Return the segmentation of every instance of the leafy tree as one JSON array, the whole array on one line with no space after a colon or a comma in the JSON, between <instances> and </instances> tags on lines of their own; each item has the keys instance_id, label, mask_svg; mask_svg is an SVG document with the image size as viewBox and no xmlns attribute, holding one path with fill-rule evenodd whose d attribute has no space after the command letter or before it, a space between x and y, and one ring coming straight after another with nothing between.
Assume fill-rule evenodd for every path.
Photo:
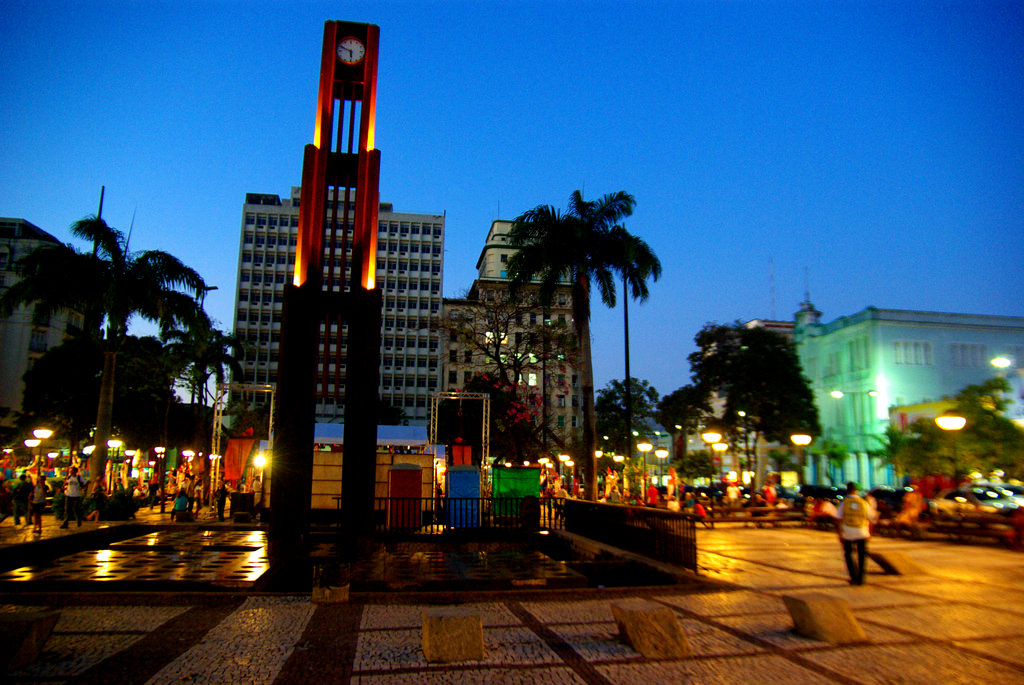
<instances>
[{"instance_id":1,"label":"leafy tree","mask_svg":"<svg viewBox=\"0 0 1024 685\"><path fill-rule=\"evenodd\" d=\"M509 233L509 244L518 250L508 262L512 293L518 292L533 281L538 281L540 303L549 305L557 288L568 285L572 293L573 327L580 345L583 455L578 455L585 474L585 495L595 501L598 496L597 487L593 368L590 337L591 285L595 284L602 301L611 308L615 305L615 273L625 276L631 295L642 301L648 296L647 277L657 279L661 272L660 262L647 244L628 233L617 223L631 214L635 203L633 196L623 191L608 194L597 200L586 201L579 191L573 191L565 213L549 205L541 205L527 211L515 220Z\"/></svg>"},{"instance_id":2,"label":"leafy tree","mask_svg":"<svg viewBox=\"0 0 1024 685\"><path fill-rule=\"evenodd\" d=\"M845 481L845 473L844 468L849 449L844 445L829 439L825 439L816 444L808 453L825 457L827 466L825 476L830 485L842 485Z\"/></svg>"},{"instance_id":3,"label":"leafy tree","mask_svg":"<svg viewBox=\"0 0 1024 685\"><path fill-rule=\"evenodd\" d=\"M596 409L596 422L598 433L603 436L608 436L608 440L600 445L605 450L609 449L628 458L636 457L630 445L635 444L627 430L625 400L626 384L619 380L611 380L607 386L598 391L595 405ZM630 384L633 409L633 426L643 426L654 416L659 397L657 390L647 381L633 377Z\"/></svg>"},{"instance_id":4,"label":"leafy tree","mask_svg":"<svg viewBox=\"0 0 1024 685\"><path fill-rule=\"evenodd\" d=\"M696 386L688 384L662 397L658 403L655 418L658 423L670 431L674 429L679 431L676 442L676 454L681 455L685 458L687 450L687 436L696 433L700 428L704 417L712 412L706 396Z\"/></svg>"},{"instance_id":5,"label":"leafy tree","mask_svg":"<svg viewBox=\"0 0 1024 685\"><path fill-rule=\"evenodd\" d=\"M471 354L477 368L484 367L489 377L499 384L502 393L510 393L509 402L533 404L543 402L543 392L564 396L570 392L565 379L569 368L576 365L578 346L572 332L564 322L549 318L549 312L538 304L535 289L528 287L514 294L505 289L494 289L472 292L447 314L438 326L451 339L463 345L463 351ZM539 430L533 431L541 441L550 440L564 450L565 441L550 425L552 418L542 410L535 419ZM540 445L513 449L510 459L534 452ZM543 377L542 383L530 386L526 381L531 374ZM517 429L516 435L524 436L523 431Z\"/></svg>"},{"instance_id":6,"label":"leafy tree","mask_svg":"<svg viewBox=\"0 0 1024 685\"><path fill-rule=\"evenodd\" d=\"M103 365L102 351L97 341L80 335L46 351L24 374L24 390L22 408L25 419L19 423L46 425L75 447L88 440L96 415L96 400L99 389L99 378Z\"/></svg>"},{"instance_id":7,"label":"leafy tree","mask_svg":"<svg viewBox=\"0 0 1024 685\"><path fill-rule=\"evenodd\" d=\"M1004 379L994 378L981 384L967 386L954 397L954 409L967 419L963 430L946 432L941 429L931 420L921 419L910 425L900 456L909 475L943 474L951 476L958 482L971 472L976 471L986 474L997 469L1005 470L1010 477L1024 475L1024 432L1001 414L1005 407L1004 392L1009 388Z\"/></svg>"},{"instance_id":8,"label":"leafy tree","mask_svg":"<svg viewBox=\"0 0 1024 685\"><path fill-rule=\"evenodd\" d=\"M869 451L869 455L893 466L898 478L911 472L911 466L909 462L907 449L908 435L895 426L889 425L881 436L873 436L879 446L875 449Z\"/></svg>"},{"instance_id":9,"label":"leafy tree","mask_svg":"<svg viewBox=\"0 0 1024 685\"><path fill-rule=\"evenodd\" d=\"M757 446L761 437L772 442L785 443L796 429L814 436L821 434L817 411L809 385L803 374L793 343L781 334L761 327L749 328L737 322L730 326L708 324L695 336L698 350L689 356L693 381L704 398L715 394L726 397L722 420L731 429L733 442L741 445L748 461L757 453Z\"/></svg>"},{"instance_id":10,"label":"leafy tree","mask_svg":"<svg viewBox=\"0 0 1024 685\"><path fill-rule=\"evenodd\" d=\"M385 399L378 397L377 412L377 425L408 425L408 418L406 413L403 408L392 405Z\"/></svg>"},{"instance_id":11,"label":"leafy tree","mask_svg":"<svg viewBox=\"0 0 1024 685\"><path fill-rule=\"evenodd\" d=\"M190 402L193 412L194 440L197 445L209 445L211 441L212 419L213 390L211 381L219 385L227 380L229 372L238 377L243 374L238 357L245 344L237 337L213 328L206 314L201 312L186 329L169 331L164 334L167 352L184 364L180 377L190 395Z\"/></svg>"},{"instance_id":12,"label":"leafy tree","mask_svg":"<svg viewBox=\"0 0 1024 685\"><path fill-rule=\"evenodd\" d=\"M712 454L707 450L698 450L691 452L686 452L680 455L674 460L673 464L679 476L684 479L691 480L698 478L712 478L716 470L713 460Z\"/></svg>"},{"instance_id":13,"label":"leafy tree","mask_svg":"<svg viewBox=\"0 0 1024 685\"><path fill-rule=\"evenodd\" d=\"M128 326L134 315L158 323L165 330L194 320L199 310L195 296L206 286L199 274L168 253L156 250L129 252L129 238L97 216L90 216L75 223L70 229L73 235L92 244L92 252L81 252L65 244L47 244L35 249L17 262L23 276L0 297L0 314L8 315L19 305L34 303L37 316L48 316L58 311L69 310L84 313L88 332L96 332L101 344L104 359L96 418L94 439L96 448L90 457L91 488L103 481L107 457L106 441L111 435L116 370L118 354L128 334Z\"/></svg>"}]
</instances>

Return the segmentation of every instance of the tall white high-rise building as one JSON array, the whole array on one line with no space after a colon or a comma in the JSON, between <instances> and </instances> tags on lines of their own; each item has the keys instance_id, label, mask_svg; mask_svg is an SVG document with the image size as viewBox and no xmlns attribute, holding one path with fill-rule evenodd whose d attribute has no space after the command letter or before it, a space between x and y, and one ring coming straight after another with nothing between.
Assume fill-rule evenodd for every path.
<instances>
[{"instance_id":1,"label":"tall white high-rise building","mask_svg":"<svg viewBox=\"0 0 1024 685\"><path fill-rule=\"evenodd\" d=\"M404 411L411 425L426 425L429 394L439 388L441 343L436 323L441 314L445 215L395 212L391 203L380 203L378 218L377 284L382 290L382 316L379 393L382 400ZM276 384L284 287L293 277L298 227L300 188L293 186L289 199L270 194L246 194L240 238L234 331L248 346L242 363L243 377L235 382ZM344 404L327 395L317 395L317 422L343 422ZM320 360L319 372L335 378L343 385L348 361L343 354L336 370L334 358ZM330 255L324 254L325 275L329 266ZM351 256L351 239L345 261Z\"/></svg>"}]
</instances>

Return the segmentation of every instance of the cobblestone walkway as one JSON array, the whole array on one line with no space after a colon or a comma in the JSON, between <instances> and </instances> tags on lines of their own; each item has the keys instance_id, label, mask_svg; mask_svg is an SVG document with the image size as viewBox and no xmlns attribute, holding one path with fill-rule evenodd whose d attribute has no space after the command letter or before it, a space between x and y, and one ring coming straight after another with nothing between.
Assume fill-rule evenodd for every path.
<instances>
[{"instance_id":1,"label":"cobblestone walkway","mask_svg":"<svg viewBox=\"0 0 1024 685\"><path fill-rule=\"evenodd\" d=\"M108 598L119 606L89 605L89 598L45 597L25 603L55 605L63 614L40 662L9 676L12 683L375 683L758 683L1024 683L1024 555L995 547L881 539L871 540L874 551L902 551L930 570L926 576L887 576L874 567L865 586L848 586L834 534L795 528L763 530L722 527L700 534L702 575L735 583L699 593L656 587L628 590L570 590L432 598L428 595L355 596L349 605L313 605L308 596L136 597L131 595ZM645 659L618 640L609 602L626 596L650 599L672 608L688 636L694 655L684 659ZM438 603L458 603L482 616L487 654L482 661L440 665L426 663L420 648L422 610ZM780 596L810 589L847 599L869 639L863 644L836 646L795 635ZM28 607L13 601L0 610L22 610Z\"/></svg>"}]
</instances>

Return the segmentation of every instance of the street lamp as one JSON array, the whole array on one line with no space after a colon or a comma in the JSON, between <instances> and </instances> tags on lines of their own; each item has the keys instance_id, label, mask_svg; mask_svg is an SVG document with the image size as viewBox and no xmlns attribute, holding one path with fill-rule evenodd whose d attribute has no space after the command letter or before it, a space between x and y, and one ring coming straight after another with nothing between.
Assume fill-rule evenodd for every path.
<instances>
[{"instance_id":1,"label":"street lamp","mask_svg":"<svg viewBox=\"0 0 1024 685\"><path fill-rule=\"evenodd\" d=\"M954 477L959 479L959 474L957 458L957 444L956 433L966 426L966 418L960 413L951 409L945 411L935 419L935 423L944 431L951 432L952 453L952 457L954 469Z\"/></svg>"},{"instance_id":2,"label":"street lamp","mask_svg":"<svg viewBox=\"0 0 1024 685\"><path fill-rule=\"evenodd\" d=\"M660 460L661 464L661 480L660 485L664 485L665 471L664 473L665 465L665 460L669 454L669 450L664 447L658 447L655 451L656 457Z\"/></svg>"},{"instance_id":3,"label":"street lamp","mask_svg":"<svg viewBox=\"0 0 1024 685\"><path fill-rule=\"evenodd\" d=\"M645 493L647 478L647 454L654 448L650 441L645 438L641 438L637 444L637 450L641 452L642 456L642 488L641 497L645 497Z\"/></svg>"},{"instance_id":4,"label":"street lamp","mask_svg":"<svg viewBox=\"0 0 1024 685\"><path fill-rule=\"evenodd\" d=\"M157 467L159 470L159 484L160 512L161 514L165 513L166 500L165 489L165 447L156 445L153 449L157 456Z\"/></svg>"},{"instance_id":5,"label":"street lamp","mask_svg":"<svg viewBox=\"0 0 1024 685\"><path fill-rule=\"evenodd\" d=\"M106 441L107 446L110 451L111 460L120 466L123 474L123 466L119 460L119 455L118 450L122 447L123 443L120 439L112 438ZM106 485L108 494L113 492L112 482L115 477L113 469L109 469L106 471L107 481Z\"/></svg>"},{"instance_id":6,"label":"street lamp","mask_svg":"<svg viewBox=\"0 0 1024 685\"><path fill-rule=\"evenodd\" d=\"M790 437L791 442L799 448L799 452L802 469L805 464L805 450L812 440L812 436L803 432L795 432ZM780 475L780 485L781 483L781 473ZM802 481L802 474L801 476L801 483Z\"/></svg>"},{"instance_id":7,"label":"street lamp","mask_svg":"<svg viewBox=\"0 0 1024 685\"><path fill-rule=\"evenodd\" d=\"M265 455L261 453L256 456L254 460L254 464L259 470L260 492L260 509L262 513L264 506L264 468L267 462ZM261 522L262 520L262 514L261 516Z\"/></svg>"}]
</instances>

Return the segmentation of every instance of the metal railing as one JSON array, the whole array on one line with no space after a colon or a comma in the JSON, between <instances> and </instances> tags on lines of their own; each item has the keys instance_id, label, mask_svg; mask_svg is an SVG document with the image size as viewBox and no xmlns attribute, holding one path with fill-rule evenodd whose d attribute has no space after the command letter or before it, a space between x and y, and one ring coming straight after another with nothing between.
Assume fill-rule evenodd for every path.
<instances>
[{"instance_id":1,"label":"metal railing","mask_svg":"<svg viewBox=\"0 0 1024 685\"><path fill-rule=\"evenodd\" d=\"M560 529L564 527L563 501L542 499L531 497L518 498L498 497L465 498L379 497L374 499L374 531L379 536L437 535L467 533L478 531L518 531L527 532L543 529Z\"/></svg>"},{"instance_id":2,"label":"metal railing","mask_svg":"<svg viewBox=\"0 0 1024 685\"><path fill-rule=\"evenodd\" d=\"M652 508L604 504L577 500L565 500L565 527L566 531L661 561L681 566L695 572L697 568L696 520L692 515Z\"/></svg>"},{"instance_id":3,"label":"metal railing","mask_svg":"<svg viewBox=\"0 0 1024 685\"><path fill-rule=\"evenodd\" d=\"M382 497L374 499L374 530L376 536L388 538L443 536L464 536L526 533L542 529L566 531L655 559L697 571L696 519L693 515L652 508L604 504L570 499L525 497L521 498L490 497L466 498Z\"/></svg>"}]
</instances>

